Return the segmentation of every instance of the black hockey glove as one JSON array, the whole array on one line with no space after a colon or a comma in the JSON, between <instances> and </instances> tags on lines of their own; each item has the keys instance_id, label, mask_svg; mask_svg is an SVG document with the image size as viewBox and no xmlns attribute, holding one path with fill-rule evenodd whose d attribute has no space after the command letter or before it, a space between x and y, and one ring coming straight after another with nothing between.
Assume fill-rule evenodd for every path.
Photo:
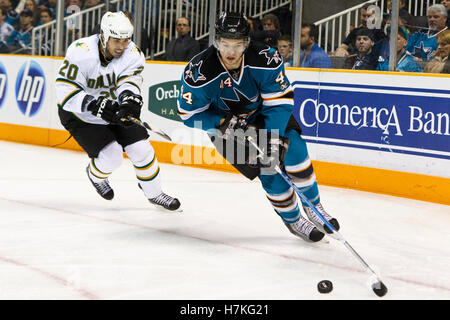
<instances>
[{"instance_id":1,"label":"black hockey glove","mask_svg":"<svg viewBox=\"0 0 450 320\"><path fill-rule=\"evenodd\" d=\"M235 131L239 129L246 130L248 126L248 123L246 119L235 116L230 113L227 116L224 120L222 124L218 127L218 136L223 139L227 139L230 137L235 135Z\"/></svg>"},{"instance_id":2,"label":"black hockey glove","mask_svg":"<svg viewBox=\"0 0 450 320\"><path fill-rule=\"evenodd\" d=\"M118 103L103 96L96 99L92 99L87 106L87 110L91 112L95 116L100 118L112 124L117 124L117 113L119 109Z\"/></svg>"},{"instance_id":3,"label":"black hockey glove","mask_svg":"<svg viewBox=\"0 0 450 320\"><path fill-rule=\"evenodd\" d=\"M258 135L258 143L264 154L258 154L257 159L257 166L264 168L273 168L277 165L282 169L284 165L284 159L290 143L289 139L272 133L268 131L265 136Z\"/></svg>"},{"instance_id":4,"label":"black hockey glove","mask_svg":"<svg viewBox=\"0 0 450 320\"><path fill-rule=\"evenodd\" d=\"M124 90L119 96L119 111L117 117L123 122L132 124L131 122L122 120L120 119L125 119L129 116L138 119L140 118L141 109L143 104L142 97L141 95L135 94L128 90Z\"/></svg>"}]
</instances>

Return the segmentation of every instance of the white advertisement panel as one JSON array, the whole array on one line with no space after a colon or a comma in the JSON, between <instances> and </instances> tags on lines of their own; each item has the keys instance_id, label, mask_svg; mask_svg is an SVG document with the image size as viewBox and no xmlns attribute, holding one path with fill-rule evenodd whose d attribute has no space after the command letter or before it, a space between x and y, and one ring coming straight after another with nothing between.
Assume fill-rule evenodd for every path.
<instances>
[{"instance_id":1,"label":"white advertisement panel","mask_svg":"<svg viewBox=\"0 0 450 320\"><path fill-rule=\"evenodd\" d=\"M450 76L341 71L337 70L323 71L288 69L287 74L294 88L295 98L294 115L300 123L313 160L354 165L450 178L450 98ZM27 56L16 56L0 55L0 122L35 127L63 130L57 115L54 84L62 59ZM185 63L167 63L147 62L143 73L144 83L141 91L145 103L141 119L157 126L170 135L175 143L200 146L213 147L207 135L202 131L184 126L177 114L177 100L180 90L180 81ZM164 141L160 136L152 134L151 140Z\"/></svg>"}]
</instances>

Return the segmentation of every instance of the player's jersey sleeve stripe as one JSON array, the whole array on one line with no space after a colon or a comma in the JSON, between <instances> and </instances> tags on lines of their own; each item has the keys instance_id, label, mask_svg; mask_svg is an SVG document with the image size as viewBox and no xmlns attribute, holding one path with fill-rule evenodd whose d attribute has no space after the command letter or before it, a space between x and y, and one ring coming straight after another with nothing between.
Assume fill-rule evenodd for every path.
<instances>
[{"instance_id":1,"label":"player's jersey sleeve stripe","mask_svg":"<svg viewBox=\"0 0 450 320\"><path fill-rule=\"evenodd\" d=\"M67 79L62 78L58 78L57 77L56 82L68 84L72 85L76 87L81 90L84 90L78 83L71 81Z\"/></svg>"},{"instance_id":2,"label":"player's jersey sleeve stripe","mask_svg":"<svg viewBox=\"0 0 450 320\"><path fill-rule=\"evenodd\" d=\"M64 106L67 102L69 100L74 96L79 93L83 91L84 90L79 89L77 90L75 90L70 93L66 98L64 98L61 104L58 104L58 107L63 108Z\"/></svg>"},{"instance_id":3,"label":"player's jersey sleeve stripe","mask_svg":"<svg viewBox=\"0 0 450 320\"><path fill-rule=\"evenodd\" d=\"M198 113L200 113L206 110L210 107L210 103L205 106L191 111L187 110L181 108L179 102L177 103L178 107L177 108L178 114L183 121L188 119L194 115Z\"/></svg>"},{"instance_id":4,"label":"player's jersey sleeve stripe","mask_svg":"<svg viewBox=\"0 0 450 320\"><path fill-rule=\"evenodd\" d=\"M124 75L126 76L122 76L118 78L117 83L119 83L121 81L126 79L127 78L132 77L132 75Z\"/></svg>"},{"instance_id":5,"label":"player's jersey sleeve stripe","mask_svg":"<svg viewBox=\"0 0 450 320\"><path fill-rule=\"evenodd\" d=\"M126 84L130 84L136 87L139 91L140 93L141 91L141 90L139 86L135 83L130 81L127 81L122 84L122 85Z\"/></svg>"},{"instance_id":6,"label":"player's jersey sleeve stripe","mask_svg":"<svg viewBox=\"0 0 450 320\"><path fill-rule=\"evenodd\" d=\"M263 103L264 106L274 106L282 104L293 105L294 105L294 103L293 99L276 99L272 100L264 100Z\"/></svg>"},{"instance_id":7,"label":"player's jersey sleeve stripe","mask_svg":"<svg viewBox=\"0 0 450 320\"><path fill-rule=\"evenodd\" d=\"M289 87L284 90L285 91L280 92L266 93L262 93L261 96L264 100L272 99L276 99L277 98L282 97L290 92L291 92L292 97L293 99L293 89L290 85Z\"/></svg>"}]
</instances>

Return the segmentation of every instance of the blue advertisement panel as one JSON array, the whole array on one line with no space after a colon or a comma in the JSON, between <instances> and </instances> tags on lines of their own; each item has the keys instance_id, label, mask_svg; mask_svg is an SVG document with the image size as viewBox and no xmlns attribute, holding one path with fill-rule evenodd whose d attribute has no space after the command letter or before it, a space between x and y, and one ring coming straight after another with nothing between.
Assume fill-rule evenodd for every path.
<instances>
[{"instance_id":1,"label":"blue advertisement panel","mask_svg":"<svg viewBox=\"0 0 450 320\"><path fill-rule=\"evenodd\" d=\"M310 142L375 150L379 151L405 153L436 158L450 159L450 90L414 89L415 88L396 87L301 81L297 81L292 84L294 88L294 116L301 126L305 140Z\"/></svg>"}]
</instances>

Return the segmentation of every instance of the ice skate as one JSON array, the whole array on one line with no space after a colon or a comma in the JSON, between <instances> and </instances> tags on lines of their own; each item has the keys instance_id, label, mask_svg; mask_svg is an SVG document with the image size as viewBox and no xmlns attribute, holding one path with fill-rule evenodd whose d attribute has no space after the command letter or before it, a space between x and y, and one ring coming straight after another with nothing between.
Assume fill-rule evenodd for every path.
<instances>
[{"instance_id":1,"label":"ice skate","mask_svg":"<svg viewBox=\"0 0 450 320\"><path fill-rule=\"evenodd\" d=\"M150 202L156 205L161 206L166 209L169 210L173 211L177 210L180 206L180 204L179 200L168 195L163 192L161 192L161 194L154 198L149 199Z\"/></svg>"},{"instance_id":2,"label":"ice skate","mask_svg":"<svg viewBox=\"0 0 450 320\"><path fill-rule=\"evenodd\" d=\"M325 232L329 234L333 233L330 229L316 213L309 207L305 206L303 208L310 221L314 223L314 224L320 231ZM330 225L331 225L338 231L340 227L338 221L327 213L324 209L323 207L319 202L319 204L315 206L315 207L320 214L325 218Z\"/></svg>"},{"instance_id":3,"label":"ice skate","mask_svg":"<svg viewBox=\"0 0 450 320\"><path fill-rule=\"evenodd\" d=\"M320 231L311 223L306 219L301 216L297 222L291 223L284 222L286 226L291 233L299 237L308 242L317 242L321 240L325 235Z\"/></svg>"},{"instance_id":4,"label":"ice skate","mask_svg":"<svg viewBox=\"0 0 450 320\"><path fill-rule=\"evenodd\" d=\"M172 197L168 195L163 192L161 192L158 196L154 198L148 199L151 203L157 205L157 206L161 206L166 209L169 210L173 211L177 210L180 206L181 205L178 199ZM138 187L142 190L142 186L138 183Z\"/></svg>"},{"instance_id":5,"label":"ice skate","mask_svg":"<svg viewBox=\"0 0 450 320\"><path fill-rule=\"evenodd\" d=\"M87 174L89 179L95 188L99 195L103 198L107 200L112 200L114 196L114 193L112 188L110 187L109 182L107 178L103 180L104 181L98 183L93 181L90 176L89 171L90 171L89 166L86 169Z\"/></svg>"}]
</instances>

